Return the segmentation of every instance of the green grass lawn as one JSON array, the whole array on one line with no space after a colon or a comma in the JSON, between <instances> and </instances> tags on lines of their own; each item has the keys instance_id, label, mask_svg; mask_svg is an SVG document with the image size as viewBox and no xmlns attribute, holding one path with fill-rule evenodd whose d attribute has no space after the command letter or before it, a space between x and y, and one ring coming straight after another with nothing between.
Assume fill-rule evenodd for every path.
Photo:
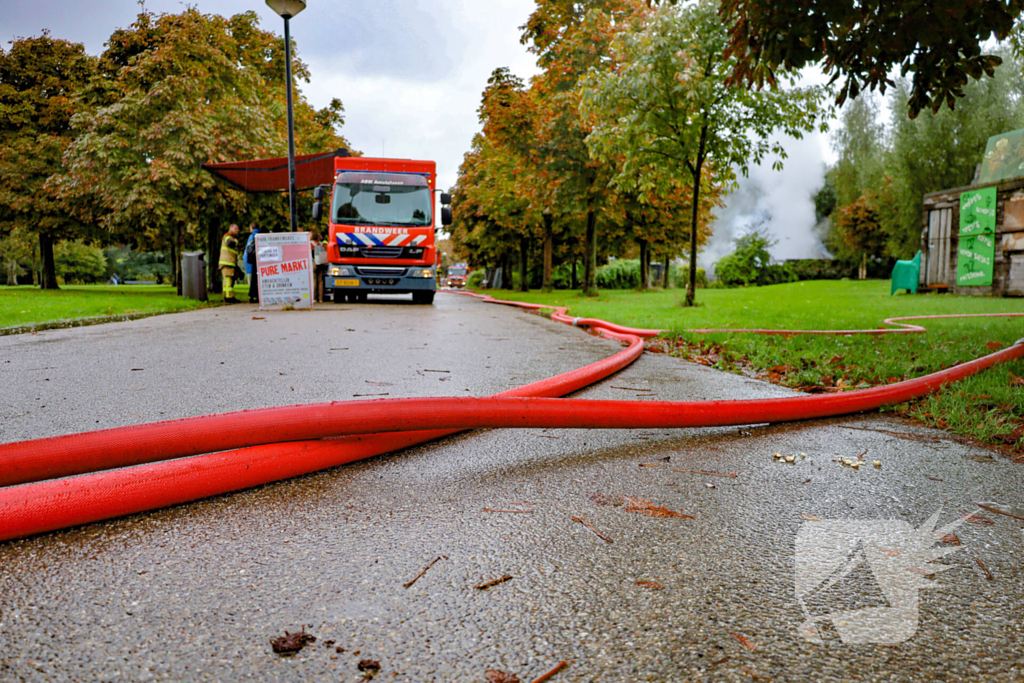
<instances>
[{"instance_id":1,"label":"green grass lawn","mask_svg":"<svg viewBox=\"0 0 1024 683\"><path fill-rule=\"evenodd\" d=\"M168 285L65 285L59 290L42 290L32 286L0 287L0 329L43 325L67 321L114 319L128 315L147 315L180 311L206 307L208 303L176 296L174 288ZM212 303L220 303L220 295L212 295ZM239 296L246 295L240 290Z\"/></svg>"},{"instance_id":2,"label":"green grass lawn","mask_svg":"<svg viewBox=\"0 0 1024 683\"><path fill-rule=\"evenodd\" d=\"M764 287L697 290L698 308L680 307L684 291L602 291L598 298L583 298L575 291L546 294L540 292L486 291L496 298L568 306L574 316L600 318L628 326L667 330L657 346L675 355L724 370L748 374L805 391L832 391L866 387L918 376L988 354L997 346L1007 346L1024 337L1024 318L985 318L920 322L929 332L915 335L822 337L796 336L788 338L737 333L694 334L684 330L695 328L852 329L881 327L886 317L972 313L1024 313L1024 299L932 295L889 295L889 281L814 281ZM998 366L923 399L887 410L1012 452L1024 459L1024 379L1024 360Z\"/></svg>"}]
</instances>

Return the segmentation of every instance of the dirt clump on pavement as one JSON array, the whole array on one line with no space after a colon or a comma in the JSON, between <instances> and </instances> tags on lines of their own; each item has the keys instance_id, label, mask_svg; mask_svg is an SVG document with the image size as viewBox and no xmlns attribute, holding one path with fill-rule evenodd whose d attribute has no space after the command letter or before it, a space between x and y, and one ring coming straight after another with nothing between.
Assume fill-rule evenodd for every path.
<instances>
[{"instance_id":1,"label":"dirt clump on pavement","mask_svg":"<svg viewBox=\"0 0 1024 683\"><path fill-rule=\"evenodd\" d=\"M316 637L306 633L303 626L301 631L296 633L290 633L286 631L284 636L272 639L271 644L273 651L277 654L283 656L293 656L299 652L307 645L316 642Z\"/></svg>"}]
</instances>

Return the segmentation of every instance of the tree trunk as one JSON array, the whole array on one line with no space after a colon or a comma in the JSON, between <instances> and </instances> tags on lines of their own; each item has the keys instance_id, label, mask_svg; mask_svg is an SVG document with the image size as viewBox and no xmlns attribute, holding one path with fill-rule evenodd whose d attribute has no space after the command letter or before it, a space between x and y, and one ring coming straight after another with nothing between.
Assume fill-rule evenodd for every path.
<instances>
[{"instance_id":1,"label":"tree trunk","mask_svg":"<svg viewBox=\"0 0 1024 683\"><path fill-rule=\"evenodd\" d=\"M587 213L587 217L584 246L584 270L583 295L594 297L598 296L596 281L597 255L596 222L596 208L591 206Z\"/></svg>"},{"instance_id":2,"label":"tree trunk","mask_svg":"<svg viewBox=\"0 0 1024 683\"><path fill-rule=\"evenodd\" d=\"M867 255L865 251L862 255L861 263L860 263L858 271L858 280L865 280L867 271L866 262Z\"/></svg>"},{"instance_id":3,"label":"tree trunk","mask_svg":"<svg viewBox=\"0 0 1024 683\"><path fill-rule=\"evenodd\" d=\"M211 223L207 228L207 252L206 257L207 267L208 293L222 293L222 284L221 273L219 268L220 236L219 232L215 224Z\"/></svg>"},{"instance_id":4,"label":"tree trunk","mask_svg":"<svg viewBox=\"0 0 1024 683\"><path fill-rule=\"evenodd\" d=\"M664 255L664 267L662 277L662 287L666 290L670 288L671 284L670 274L671 260L671 254L667 250Z\"/></svg>"},{"instance_id":5,"label":"tree trunk","mask_svg":"<svg viewBox=\"0 0 1024 683\"><path fill-rule=\"evenodd\" d=\"M57 280L53 247L54 245L52 236L45 231L40 231L39 238L40 253L42 264L40 289L45 290L58 290L59 286Z\"/></svg>"},{"instance_id":6,"label":"tree trunk","mask_svg":"<svg viewBox=\"0 0 1024 683\"><path fill-rule=\"evenodd\" d=\"M639 246L640 278L639 288L643 290L648 289L650 280L649 275L649 246L647 240L638 237L637 242Z\"/></svg>"},{"instance_id":7,"label":"tree trunk","mask_svg":"<svg viewBox=\"0 0 1024 683\"><path fill-rule=\"evenodd\" d=\"M544 226L542 287L543 292L549 292L553 291L552 274L553 240L553 218L551 214L544 214L543 218Z\"/></svg>"},{"instance_id":8,"label":"tree trunk","mask_svg":"<svg viewBox=\"0 0 1024 683\"><path fill-rule=\"evenodd\" d=\"M33 245L32 254L32 286L41 286L42 279L41 276L41 268L39 256L39 245L38 241Z\"/></svg>"},{"instance_id":9,"label":"tree trunk","mask_svg":"<svg viewBox=\"0 0 1024 683\"><path fill-rule=\"evenodd\" d=\"M181 273L182 235L182 230L180 225L175 227L172 239L171 252L172 264L172 283L176 290L178 296L181 296L183 292L183 286Z\"/></svg>"},{"instance_id":10,"label":"tree trunk","mask_svg":"<svg viewBox=\"0 0 1024 683\"><path fill-rule=\"evenodd\" d=\"M577 273L577 260L574 254L572 258L571 271L571 284L570 289L576 290L579 285Z\"/></svg>"},{"instance_id":11,"label":"tree trunk","mask_svg":"<svg viewBox=\"0 0 1024 683\"><path fill-rule=\"evenodd\" d=\"M514 289L513 272L510 254L506 252L502 256L501 264L502 274L502 289L506 289L510 290Z\"/></svg>"},{"instance_id":12,"label":"tree trunk","mask_svg":"<svg viewBox=\"0 0 1024 683\"><path fill-rule=\"evenodd\" d=\"M529 282L528 261L530 241L528 236L520 236L519 254L520 260L519 266L520 274L520 281L518 291L525 292L529 292Z\"/></svg>"},{"instance_id":13,"label":"tree trunk","mask_svg":"<svg viewBox=\"0 0 1024 683\"><path fill-rule=\"evenodd\" d=\"M699 153L697 162L693 170L693 180L692 203L689 250L690 249L689 269L687 291L684 305L688 307L695 306L697 247L697 240L699 207L700 183L703 159Z\"/></svg>"}]
</instances>

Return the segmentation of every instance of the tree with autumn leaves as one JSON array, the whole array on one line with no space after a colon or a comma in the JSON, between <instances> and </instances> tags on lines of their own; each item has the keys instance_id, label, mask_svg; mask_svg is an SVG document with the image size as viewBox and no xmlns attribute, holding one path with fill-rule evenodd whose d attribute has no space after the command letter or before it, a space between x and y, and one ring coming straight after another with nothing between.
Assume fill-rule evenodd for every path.
<instances>
[{"instance_id":1,"label":"tree with autumn leaves","mask_svg":"<svg viewBox=\"0 0 1024 683\"><path fill-rule=\"evenodd\" d=\"M718 16L718 4L712 0L699 0L693 4L664 6L644 16L636 30L619 32L612 46L612 68L591 71L583 84L583 113L593 117L592 134L586 139L595 157L609 161L621 160L614 181L617 186L637 191L641 200L662 194L667 183L687 174L691 188L689 245L698 245L702 190L719 194L730 187L733 169L746 173L749 166L758 163L770 152L776 156L775 168L780 168L786 151L774 136L782 133L798 138L815 126L823 112L819 104L822 94L819 88L778 88L755 90L729 83L736 64L726 53L729 37ZM697 249L691 247L686 306L694 306Z\"/></svg>"},{"instance_id":2,"label":"tree with autumn leaves","mask_svg":"<svg viewBox=\"0 0 1024 683\"><path fill-rule=\"evenodd\" d=\"M484 135L492 145L547 173L546 213L581 213L584 250L584 294L594 293L598 233L609 243L637 243L644 269L649 245L658 245L668 260L686 249L690 262L686 305L694 305L697 252L708 234L713 211L732 184L735 170L743 171L774 152L778 168L786 153L772 136L783 132L797 137L817 124L822 113L817 89L778 88L759 91L729 84L736 64L725 55L729 37L717 14L717 4L710 0L684 5L614 0L583 2L544 0L525 25L523 38L545 71L533 80L530 89L493 87L495 82L510 82L506 74L496 74L484 95ZM489 176L476 172L476 182L493 189ZM472 184L463 190L471 194L477 190ZM498 116L503 123L487 127Z\"/></svg>"},{"instance_id":3,"label":"tree with autumn leaves","mask_svg":"<svg viewBox=\"0 0 1024 683\"><path fill-rule=\"evenodd\" d=\"M115 31L99 59L85 56L82 47L44 37L16 41L10 53L0 55L0 130L0 166L18 171L0 174L0 226L18 219L17 211L34 216L45 256L47 240L73 238L89 227L91 236L169 252L176 266L182 249L198 247L215 254L227 223L255 221L264 226L287 225L287 199L276 195L252 197L225 186L200 168L200 164L286 154L284 47L280 37L259 28L257 14L248 12L229 17L202 14L192 7L178 14L141 13L130 27ZM338 99L318 112L298 94L295 104L296 143L299 154L349 146L336 132L343 121L343 107ZM308 67L294 59L295 78L309 80ZM219 291L218 270L210 268L212 291ZM46 276L43 285L56 287L56 276ZM46 102L34 92L46 92Z\"/></svg>"},{"instance_id":4,"label":"tree with autumn leaves","mask_svg":"<svg viewBox=\"0 0 1024 683\"><path fill-rule=\"evenodd\" d=\"M203 163L285 155L284 49L278 36L259 28L257 14L249 12L229 17L202 14L192 7L177 15L141 13L132 27L114 32L100 61L100 74L81 95L89 108L74 119L77 135L65 157L67 172L53 182L59 194L84 217L115 233L147 235L152 243L169 244L175 261L186 241L201 243L209 253L216 253L226 223L256 220L263 224L284 224L285 203L278 197L253 199L218 182L199 166ZM295 105L298 153L347 146L334 132L341 115L340 101L318 113L299 96ZM220 291L216 268L207 270L213 291ZM308 69L297 60L295 76L308 79Z\"/></svg>"},{"instance_id":5,"label":"tree with autumn leaves","mask_svg":"<svg viewBox=\"0 0 1024 683\"><path fill-rule=\"evenodd\" d=\"M41 262L40 285L44 290L58 288L53 245L60 239L82 237L90 227L75 219L47 185L48 180L61 170L61 159L73 138L71 123L73 116L81 109L76 95L95 73L96 60L86 55L82 46L54 38L44 31L42 36L14 41L9 51L0 50L0 238L6 238L12 233L36 234Z\"/></svg>"},{"instance_id":6,"label":"tree with autumn leaves","mask_svg":"<svg viewBox=\"0 0 1024 683\"><path fill-rule=\"evenodd\" d=\"M590 68L597 68L606 60L612 39L644 10L647 4L630 0L593 0L589 3L566 0L541 0L523 29L522 40L535 55L544 72L533 79L529 88L502 68L495 71L485 91L480 111L486 145L512 159L525 185L516 188L539 223L523 228L543 241L543 287L550 288L555 238L562 238L562 249L575 265L577 255L583 258L583 292L596 295L596 272L600 233L622 231L623 213L612 208L615 191L610 185L614 172L609 165L591 156L586 140L591 131L588 119L580 114L582 91L579 80ZM468 167L479 159L470 153L460 172L457 195L470 198L493 191L495 185L486 173ZM462 206L456 204L453 240L465 253L470 249L468 224L479 233L481 202L474 201Z\"/></svg>"}]
</instances>

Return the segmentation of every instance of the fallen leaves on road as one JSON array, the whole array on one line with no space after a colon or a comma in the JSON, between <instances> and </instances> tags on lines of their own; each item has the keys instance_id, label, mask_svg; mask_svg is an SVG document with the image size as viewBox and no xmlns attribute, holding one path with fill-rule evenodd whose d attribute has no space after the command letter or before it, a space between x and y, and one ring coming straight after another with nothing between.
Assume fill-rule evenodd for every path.
<instances>
[{"instance_id":1,"label":"fallen leaves on road","mask_svg":"<svg viewBox=\"0 0 1024 683\"><path fill-rule=\"evenodd\" d=\"M474 589L480 590L484 590L491 587L498 585L512 579L514 577L511 575L507 575L507 574L497 579L474 586Z\"/></svg>"},{"instance_id":2,"label":"fallen leaves on road","mask_svg":"<svg viewBox=\"0 0 1024 683\"><path fill-rule=\"evenodd\" d=\"M643 588L654 589L664 589L664 586L654 581L649 581L643 580L633 582L638 586Z\"/></svg>"},{"instance_id":3,"label":"fallen leaves on road","mask_svg":"<svg viewBox=\"0 0 1024 683\"><path fill-rule=\"evenodd\" d=\"M488 683L521 683L519 678L515 675L498 670L488 670L484 672Z\"/></svg>"},{"instance_id":4,"label":"fallen leaves on road","mask_svg":"<svg viewBox=\"0 0 1024 683\"><path fill-rule=\"evenodd\" d=\"M985 574L986 580L992 581L994 577L993 576L979 557L975 556L975 561Z\"/></svg>"},{"instance_id":5,"label":"fallen leaves on road","mask_svg":"<svg viewBox=\"0 0 1024 683\"><path fill-rule=\"evenodd\" d=\"M381 668L379 660L363 659L358 662L357 666L358 670L364 672L364 680L370 680L379 672Z\"/></svg>"},{"instance_id":6,"label":"fallen leaves on road","mask_svg":"<svg viewBox=\"0 0 1024 683\"><path fill-rule=\"evenodd\" d=\"M669 518L682 518L695 519L694 516L680 512L671 510L666 507L658 506L649 501L641 499L625 496L627 503L624 511L637 513L652 517Z\"/></svg>"},{"instance_id":7,"label":"fallen leaves on road","mask_svg":"<svg viewBox=\"0 0 1024 683\"><path fill-rule=\"evenodd\" d=\"M564 661L561 661L550 670L539 677L531 683L542 683L550 678L559 671L568 666L568 662Z\"/></svg>"},{"instance_id":8,"label":"fallen leaves on road","mask_svg":"<svg viewBox=\"0 0 1024 683\"><path fill-rule=\"evenodd\" d=\"M730 632L729 634L750 651L754 651L757 650L757 645L755 644L742 634L734 632Z\"/></svg>"},{"instance_id":9,"label":"fallen leaves on road","mask_svg":"<svg viewBox=\"0 0 1024 683\"><path fill-rule=\"evenodd\" d=\"M420 578L436 563L442 559L447 559L447 556L439 556L426 565L426 567L422 570L412 579L410 581L403 584L404 588L409 588Z\"/></svg>"},{"instance_id":10,"label":"fallen leaves on road","mask_svg":"<svg viewBox=\"0 0 1024 683\"><path fill-rule=\"evenodd\" d=\"M962 518L966 521L973 524L981 526L990 526L995 523L991 520L980 516L976 513L972 513L967 511L962 511Z\"/></svg>"},{"instance_id":11,"label":"fallen leaves on road","mask_svg":"<svg viewBox=\"0 0 1024 683\"><path fill-rule=\"evenodd\" d=\"M1024 520L1024 516L1020 516L1000 509L991 505L980 503L975 504L988 511L999 514L1011 517L1012 518L1020 520Z\"/></svg>"},{"instance_id":12,"label":"fallen leaves on road","mask_svg":"<svg viewBox=\"0 0 1024 683\"><path fill-rule=\"evenodd\" d=\"M286 631L284 636L276 638L271 640L271 645L274 652L282 656L292 656L296 654L300 651L307 645L316 641L316 637L306 633L303 626L301 631L296 633L290 633Z\"/></svg>"},{"instance_id":13,"label":"fallen leaves on road","mask_svg":"<svg viewBox=\"0 0 1024 683\"><path fill-rule=\"evenodd\" d=\"M670 469L674 472L693 473L710 476L737 478L738 474L736 471L725 473L714 471L695 470L685 469Z\"/></svg>"},{"instance_id":14,"label":"fallen leaves on road","mask_svg":"<svg viewBox=\"0 0 1024 683\"><path fill-rule=\"evenodd\" d=\"M600 532L582 517L572 516L572 521L582 524L601 539L608 543L613 543L613 540Z\"/></svg>"},{"instance_id":15,"label":"fallen leaves on road","mask_svg":"<svg viewBox=\"0 0 1024 683\"><path fill-rule=\"evenodd\" d=\"M587 500L591 505L602 506L620 506L624 503L622 496L608 496L604 494L596 492L587 494Z\"/></svg>"},{"instance_id":16,"label":"fallen leaves on road","mask_svg":"<svg viewBox=\"0 0 1024 683\"><path fill-rule=\"evenodd\" d=\"M940 541L944 543L949 545L960 546L961 544L957 536L953 533L949 533L941 537Z\"/></svg>"}]
</instances>

